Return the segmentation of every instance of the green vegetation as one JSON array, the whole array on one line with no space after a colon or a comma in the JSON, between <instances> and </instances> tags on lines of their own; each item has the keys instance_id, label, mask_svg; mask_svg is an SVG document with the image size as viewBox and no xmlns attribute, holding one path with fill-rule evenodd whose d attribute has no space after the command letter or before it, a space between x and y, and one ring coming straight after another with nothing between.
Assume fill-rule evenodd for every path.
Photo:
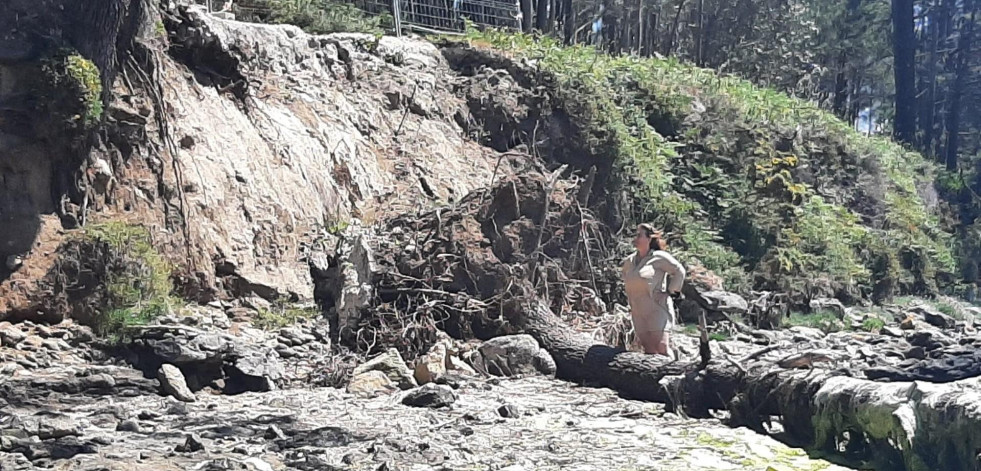
<instances>
[{"instance_id":1,"label":"green vegetation","mask_svg":"<svg viewBox=\"0 0 981 471\"><path fill-rule=\"evenodd\" d=\"M818 329L826 333L829 333L847 330L848 327L839 319L835 313L827 311L815 311L817 312L807 314L796 312L791 314L786 322L787 326L800 326L814 328Z\"/></svg>"},{"instance_id":2,"label":"green vegetation","mask_svg":"<svg viewBox=\"0 0 981 471\"><path fill-rule=\"evenodd\" d=\"M366 33L379 35L383 33L385 28L393 22L390 14L368 15L351 4L333 0L268 0L259 3L269 10L268 18L258 18L263 21L271 23L296 25L313 34L327 34L339 32L347 32Z\"/></svg>"},{"instance_id":3,"label":"green vegetation","mask_svg":"<svg viewBox=\"0 0 981 471\"><path fill-rule=\"evenodd\" d=\"M719 341L725 341L729 340L729 336L727 334L719 332L714 332L709 334L709 338L710 340Z\"/></svg>"},{"instance_id":4,"label":"green vegetation","mask_svg":"<svg viewBox=\"0 0 981 471\"><path fill-rule=\"evenodd\" d=\"M285 301L277 301L269 308L263 308L259 310L252 322L254 326L261 329L270 331L275 330L292 325L303 319L311 319L321 314L316 308L294 306Z\"/></svg>"},{"instance_id":5,"label":"green vegetation","mask_svg":"<svg viewBox=\"0 0 981 471\"><path fill-rule=\"evenodd\" d=\"M937 309L942 313L956 319L962 319L963 315L953 306L947 303L939 302L937 305Z\"/></svg>"},{"instance_id":6,"label":"green vegetation","mask_svg":"<svg viewBox=\"0 0 981 471\"><path fill-rule=\"evenodd\" d=\"M89 260L91 264L100 268L103 276L100 288L105 295L89 323L99 335L116 335L128 326L144 324L156 317L170 313L184 303L172 295L171 266L153 247L148 232L142 227L129 225L119 222L90 225L73 238L77 246L86 248L79 251L80 255L87 254L101 259L97 261Z\"/></svg>"},{"instance_id":7,"label":"green vegetation","mask_svg":"<svg viewBox=\"0 0 981 471\"><path fill-rule=\"evenodd\" d=\"M803 296L814 285L828 286L838 295L888 298L897 293L936 294L939 275L956 273L952 233L945 232L920 198L917 189L932 182L932 166L919 156L883 138L867 138L814 104L734 78L666 59L608 55L587 46L563 47L550 38L534 39L526 35L470 30L467 38L472 45L498 49L517 57L535 61L546 77L556 107L568 112L580 133L577 149L581 160L614 167L614 184L620 184L633 196L632 221L652 221L675 236L673 247L689 260L695 258L725 278L729 289L766 288Z\"/></svg>"},{"instance_id":8,"label":"green vegetation","mask_svg":"<svg viewBox=\"0 0 981 471\"><path fill-rule=\"evenodd\" d=\"M699 328L697 324L684 324L682 331L685 335L696 337L700 335ZM725 333L721 332L711 332L708 334L709 340L720 341L725 341L730 340L730 336Z\"/></svg>"},{"instance_id":9,"label":"green vegetation","mask_svg":"<svg viewBox=\"0 0 981 471\"><path fill-rule=\"evenodd\" d=\"M90 128L99 122L103 116L102 89L100 72L93 62L70 50L62 50L42 60L38 94L46 111L62 118L72 127Z\"/></svg>"},{"instance_id":10,"label":"green vegetation","mask_svg":"<svg viewBox=\"0 0 981 471\"><path fill-rule=\"evenodd\" d=\"M881 319L877 317L869 317L864 320L862 324L862 330L869 332L878 332L885 326L885 322Z\"/></svg>"}]
</instances>

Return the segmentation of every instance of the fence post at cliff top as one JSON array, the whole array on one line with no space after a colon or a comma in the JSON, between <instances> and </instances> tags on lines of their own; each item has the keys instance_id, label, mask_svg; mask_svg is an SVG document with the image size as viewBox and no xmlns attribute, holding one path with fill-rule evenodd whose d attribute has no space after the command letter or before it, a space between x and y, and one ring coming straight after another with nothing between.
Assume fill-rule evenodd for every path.
<instances>
[{"instance_id":1,"label":"fence post at cliff top","mask_svg":"<svg viewBox=\"0 0 981 471\"><path fill-rule=\"evenodd\" d=\"M397 37L402 37L401 18L400 0L392 0L392 10L395 32Z\"/></svg>"}]
</instances>

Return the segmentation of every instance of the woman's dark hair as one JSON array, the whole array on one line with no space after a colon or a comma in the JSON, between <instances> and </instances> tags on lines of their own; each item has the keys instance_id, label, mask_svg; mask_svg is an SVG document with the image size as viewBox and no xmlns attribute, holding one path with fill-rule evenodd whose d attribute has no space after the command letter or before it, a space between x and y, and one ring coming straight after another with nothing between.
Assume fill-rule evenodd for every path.
<instances>
[{"instance_id":1,"label":"woman's dark hair","mask_svg":"<svg viewBox=\"0 0 981 471\"><path fill-rule=\"evenodd\" d=\"M662 232L655 230L653 226L646 223L638 225L638 229L643 230L646 235L651 238L649 249L653 251L659 250L663 251L667 249L667 244L663 237Z\"/></svg>"}]
</instances>

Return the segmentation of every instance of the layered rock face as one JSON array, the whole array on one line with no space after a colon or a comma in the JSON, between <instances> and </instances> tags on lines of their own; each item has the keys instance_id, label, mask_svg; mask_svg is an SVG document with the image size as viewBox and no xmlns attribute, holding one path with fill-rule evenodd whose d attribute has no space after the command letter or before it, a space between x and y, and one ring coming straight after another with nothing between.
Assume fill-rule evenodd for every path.
<instances>
[{"instance_id":1,"label":"layered rock face","mask_svg":"<svg viewBox=\"0 0 981 471\"><path fill-rule=\"evenodd\" d=\"M29 319L39 307L29 285L51 271L64 230L83 220L123 219L148 228L160 249L183 270L189 296L198 300L254 295L268 299L312 300L314 286L306 258L316 241L357 219L369 223L389 215L455 201L470 191L490 183L499 154L470 140L460 124L467 122L467 101L453 92L453 74L436 45L420 40L352 34L312 36L293 26L260 25L219 19L194 6L175 5L162 17L166 34L149 41L167 45L167 53L157 53L159 68L151 72L160 84L158 97L135 85L139 77L131 71L119 75L108 110L108 136L81 165L79 174L92 175L100 167L110 183L74 200L61 194L51 168L70 160L66 150L30 133L17 137L9 127L0 130L0 168L24 178L0 182L6 227L18 230L0 250L1 259L12 259L12 269L2 268L0 319L12 312ZM18 75L23 66L0 66L0 98L14 97L30 91L29 77ZM511 172L507 163L497 171Z\"/></svg>"}]
</instances>

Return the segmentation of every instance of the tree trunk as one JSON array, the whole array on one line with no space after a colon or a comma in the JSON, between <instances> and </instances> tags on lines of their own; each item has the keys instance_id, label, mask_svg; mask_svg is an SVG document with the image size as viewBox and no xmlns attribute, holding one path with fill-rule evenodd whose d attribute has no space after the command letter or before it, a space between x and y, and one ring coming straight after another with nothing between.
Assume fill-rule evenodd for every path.
<instances>
[{"instance_id":1,"label":"tree trunk","mask_svg":"<svg viewBox=\"0 0 981 471\"><path fill-rule=\"evenodd\" d=\"M522 20L522 31L526 33L531 33L533 26L533 9L532 0L521 0Z\"/></svg>"},{"instance_id":2,"label":"tree trunk","mask_svg":"<svg viewBox=\"0 0 981 471\"><path fill-rule=\"evenodd\" d=\"M646 39L645 24L645 14L646 14L643 0L638 0L638 14L637 18L638 22L637 27L637 56L643 57L644 55Z\"/></svg>"},{"instance_id":3,"label":"tree trunk","mask_svg":"<svg viewBox=\"0 0 981 471\"><path fill-rule=\"evenodd\" d=\"M544 33L548 33L551 29L549 22L549 0L537 0L536 26L538 30Z\"/></svg>"},{"instance_id":4,"label":"tree trunk","mask_svg":"<svg viewBox=\"0 0 981 471\"><path fill-rule=\"evenodd\" d=\"M879 469L916 470L920 469L975 470L978 463L977 450L981 448L981 391L978 378L942 384L904 382L880 383L834 373L829 370L784 369L775 363L751 358L725 361L712 359L701 370L697 362L669 361L666 357L629 352L597 343L569 328L552 312L545 301L533 296L524 296L505 303L504 314L511 325L534 337L556 362L558 378L612 389L629 398L662 402L693 417L708 417L710 409L728 409L731 413L730 426L746 426L765 433L762 424L772 416L780 416L788 438L833 453L844 440L854 457L873 460Z\"/></svg>"},{"instance_id":5,"label":"tree trunk","mask_svg":"<svg viewBox=\"0 0 981 471\"><path fill-rule=\"evenodd\" d=\"M697 21L698 33L696 45L696 64L699 68L704 66L704 58L703 41L706 33L704 27L704 0L698 0L697 15Z\"/></svg>"},{"instance_id":6,"label":"tree trunk","mask_svg":"<svg viewBox=\"0 0 981 471\"><path fill-rule=\"evenodd\" d=\"M854 127L856 121L859 115L861 106L860 97L860 92L861 78L858 73L853 71L852 79L850 81L850 89L849 96L850 98L847 117L850 125Z\"/></svg>"},{"instance_id":7,"label":"tree trunk","mask_svg":"<svg viewBox=\"0 0 981 471\"><path fill-rule=\"evenodd\" d=\"M632 48L631 44L631 40L635 23L628 20L630 19L629 12L624 12L629 14L624 16L619 23L618 52L621 53L630 53Z\"/></svg>"},{"instance_id":8,"label":"tree trunk","mask_svg":"<svg viewBox=\"0 0 981 471\"><path fill-rule=\"evenodd\" d=\"M949 171L957 170L958 162L960 124L963 98L970 69L969 57L973 43L974 24L976 19L976 0L964 0L963 4L966 24L961 28L955 60L955 78L951 89L949 102L950 106L948 118L947 132L946 167Z\"/></svg>"},{"instance_id":9,"label":"tree trunk","mask_svg":"<svg viewBox=\"0 0 981 471\"><path fill-rule=\"evenodd\" d=\"M103 101L108 102L111 92L111 87L118 69L116 58L116 50L117 38L126 14L126 5L124 0L76 0L66 6L66 12L70 25L68 35L72 43L82 56L92 61L99 68L103 93Z\"/></svg>"},{"instance_id":10,"label":"tree trunk","mask_svg":"<svg viewBox=\"0 0 981 471\"><path fill-rule=\"evenodd\" d=\"M915 51L916 45L914 32L913 9L913 0L892 0L893 45L894 59L895 91L895 116L893 134L898 141L914 145L916 126L915 106L916 100L915 75Z\"/></svg>"},{"instance_id":11,"label":"tree trunk","mask_svg":"<svg viewBox=\"0 0 981 471\"><path fill-rule=\"evenodd\" d=\"M847 119L847 114L848 92L849 91L846 68L847 66L847 57L846 52L841 51L837 59L837 66L838 70L835 81L834 98L832 110L835 115L842 119Z\"/></svg>"},{"instance_id":12,"label":"tree trunk","mask_svg":"<svg viewBox=\"0 0 981 471\"><path fill-rule=\"evenodd\" d=\"M549 5L548 18L547 22L548 26L548 32L552 32L556 26L558 17L557 16L559 8L559 0L547 0Z\"/></svg>"},{"instance_id":13,"label":"tree trunk","mask_svg":"<svg viewBox=\"0 0 981 471\"><path fill-rule=\"evenodd\" d=\"M837 72L835 82L833 109L834 114L842 119L846 119L848 114L847 106L849 99L849 84L848 80L849 70L848 57L853 49L849 43L854 27L856 14L860 6L861 0L849 0L846 9L843 26L839 28L836 36L840 49L837 60Z\"/></svg>"},{"instance_id":14,"label":"tree trunk","mask_svg":"<svg viewBox=\"0 0 981 471\"><path fill-rule=\"evenodd\" d=\"M619 16L608 10L607 9L607 14L604 15L602 28L599 34L601 39L601 43L609 53L614 54L619 53L619 49L620 43L618 39L620 33Z\"/></svg>"},{"instance_id":15,"label":"tree trunk","mask_svg":"<svg viewBox=\"0 0 981 471\"><path fill-rule=\"evenodd\" d=\"M937 82L938 56L940 41L940 17L945 6L943 0L934 0L929 16L929 29L930 51L927 60L925 76L923 80L925 88L922 110L919 121L919 125L922 136L920 147L921 151L927 154L932 154L934 147L936 120L937 92L938 86Z\"/></svg>"},{"instance_id":16,"label":"tree trunk","mask_svg":"<svg viewBox=\"0 0 981 471\"><path fill-rule=\"evenodd\" d=\"M670 30L667 48L664 55L670 56L673 52L673 48L678 41L678 36L679 32L681 15L685 4L685 0L680 0L678 4L678 8L672 25Z\"/></svg>"},{"instance_id":17,"label":"tree trunk","mask_svg":"<svg viewBox=\"0 0 981 471\"><path fill-rule=\"evenodd\" d=\"M572 0L562 0L563 20L563 24L565 45L570 45L574 43L574 38L576 27L575 20L576 22L576 17Z\"/></svg>"}]
</instances>

